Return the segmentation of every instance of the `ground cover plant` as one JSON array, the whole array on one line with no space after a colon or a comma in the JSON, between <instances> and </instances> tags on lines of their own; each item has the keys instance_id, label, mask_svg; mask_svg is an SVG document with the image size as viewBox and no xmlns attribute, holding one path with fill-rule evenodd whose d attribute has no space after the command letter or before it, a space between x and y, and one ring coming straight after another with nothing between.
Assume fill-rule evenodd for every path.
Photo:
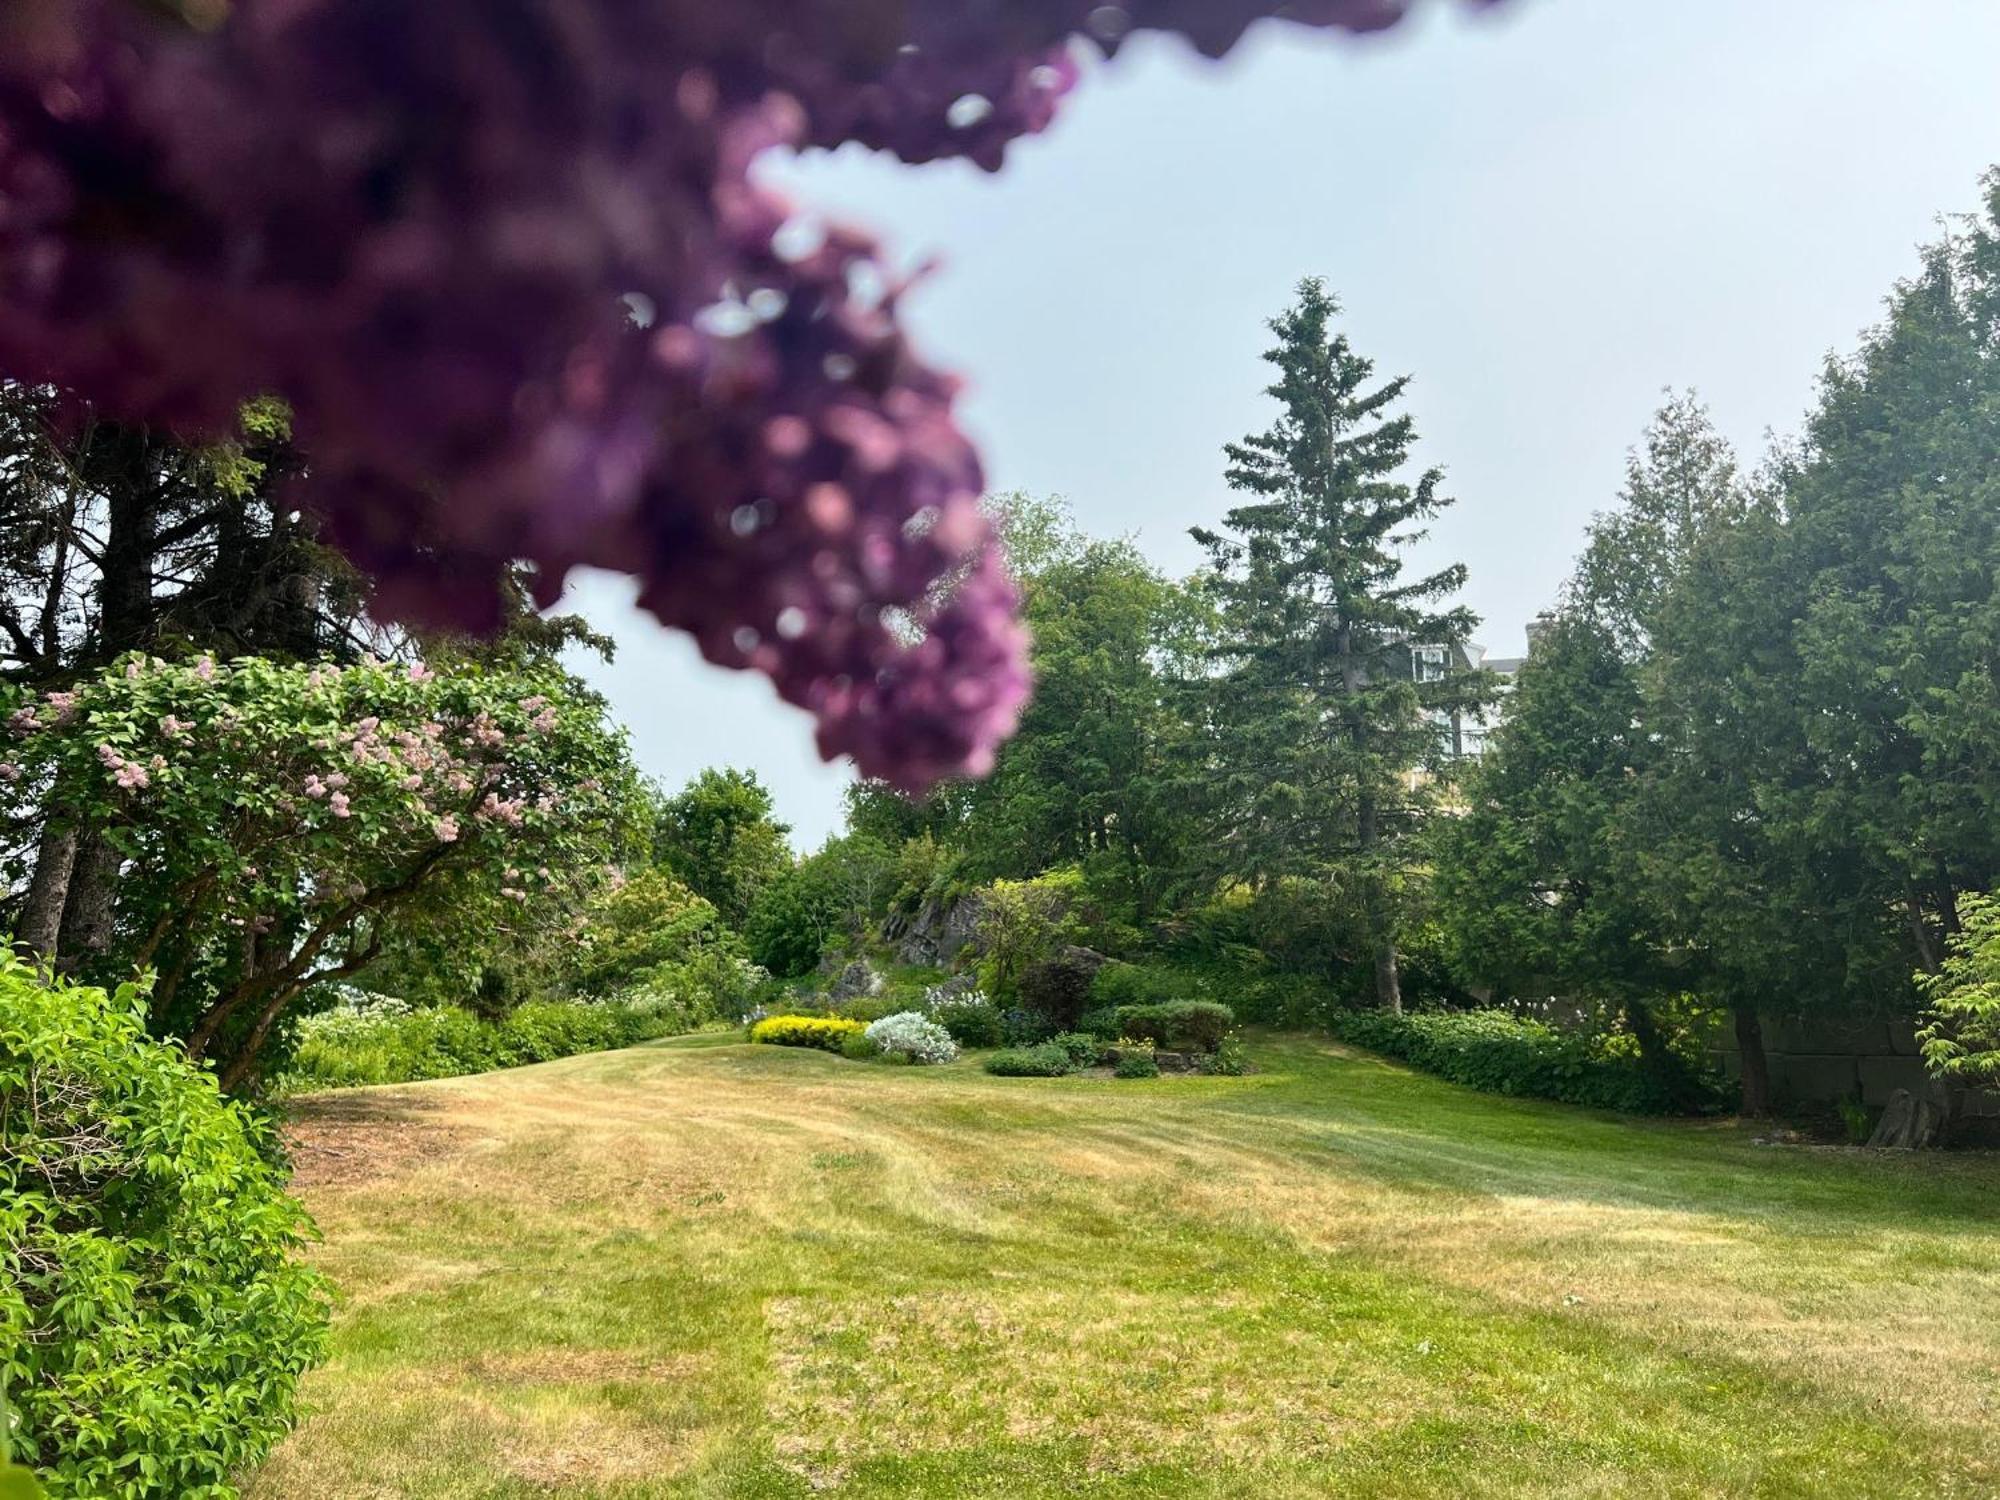
<instances>
[{"instance_id":1,"label":"ground cover plant","mask_svg":"<svg viewBox=\"0 0 2000 1500\"><path fill-rule=\"evenodd\" d=\"M299 1103L301 1189L327 1235L319 1260L345 1290L330 1361L306 1385L312 1415L250 1482L252 1500L394 1491L405 1496L735 1497L1025 1495L1374 1497L1551 1496L1976 1497L2000 1483L1991 1401L2000 1345L2000 1244L1990 1229L2000 1166L1988 1157L1772 1147L1711 1123L1615 1118L1466 1090L1373 1056L1302 1038L1252 1039L1253 1075L1116 1082L988 1078L973 1061L889 1071L714 1034L447 1082Z\"/></svg>"}]
</instances>

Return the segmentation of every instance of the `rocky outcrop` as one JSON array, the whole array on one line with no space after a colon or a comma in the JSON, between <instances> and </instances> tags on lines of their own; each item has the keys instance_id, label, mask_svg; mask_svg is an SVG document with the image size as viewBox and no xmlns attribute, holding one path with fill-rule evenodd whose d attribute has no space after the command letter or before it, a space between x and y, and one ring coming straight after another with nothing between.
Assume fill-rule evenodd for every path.
<instances>
[{"instance_id":1,"label":"rocky outcrop","mask_svg":"<svg viewBox=\"0 0 2000 1500\"><path fill-rule=\"evenodd\" d=\"M828 1000L837 1003L877 994L885 987L883 979L865 959L857 959L845 965L835 977L826 992Z\"/></svg>"},{"instance_id":2,"label":"rocky outcrop","mask_svg":"<svg viewBox=\"0 0 2000 1500\"><path fill-rule=\"evenodd\" d=\"M894 918L885 928L884 936L894 943L898 961L919 966L952 967L966 950L978 953L977 931L984 904L983 896L975 890L947 900L927 899L914 915Z\"/></svg>"}]
</instances>

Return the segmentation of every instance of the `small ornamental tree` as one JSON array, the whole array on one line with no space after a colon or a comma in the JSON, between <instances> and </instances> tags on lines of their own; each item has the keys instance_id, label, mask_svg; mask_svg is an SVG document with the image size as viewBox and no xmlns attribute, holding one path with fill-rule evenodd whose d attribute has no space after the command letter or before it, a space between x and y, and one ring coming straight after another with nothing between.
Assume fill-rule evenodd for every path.
<instances>
[{"instance_id":1,"label":"small ornamental tree","mask_svg":"<svg viewBox=\"0 0 2000 1500\"><path fill-rule=\"evenodd\" d=\"M1928 1002L1927 1024L1921 1034L1924 1056L1933 1073L1953 1081L1990 1086L2000 1083L2000 898L1977 894L1961 897L1957 911L1959 928L1951 937L1940 969L1919 974L1918 984Z\"/></svg>"},{"instance_id":2,"label":"small ornamental tree","mask_svg":"<svg viewBox=\"0 0 2000 1500\"><path fill-rule=\"evenodd\" d=\"M595 880L640 802L622 735L557 672L431 671L420 665L284 666L258 659L176 665L132 656L72 691L13 698L6 710L0 805L27 823L44 814L101 830L126 863L116 890L111 942L87 964L110 973L154 969L153 1030L184 1037L190 1056L213 1061L228 1089L247 1085L276 1023L311 985L364 970L392 938L401 945L463 940L535 921L537 909Z\"/></svg>"},{"instance_id":3,"label":"small ornamental tree","mask_svg":"<svg viewBox=\"0 0 2000 1500\"><path fill-rule=\"evenodd\" d=\"M724 924L715 906L665 870L654 868L627 879L613 879L594 900L576 942L571 964L574 984L585 993L609 994L633 983L650 970L684 964L710 952L730 956L742 953L741 940Z\"/></svg>"}]
</instances>

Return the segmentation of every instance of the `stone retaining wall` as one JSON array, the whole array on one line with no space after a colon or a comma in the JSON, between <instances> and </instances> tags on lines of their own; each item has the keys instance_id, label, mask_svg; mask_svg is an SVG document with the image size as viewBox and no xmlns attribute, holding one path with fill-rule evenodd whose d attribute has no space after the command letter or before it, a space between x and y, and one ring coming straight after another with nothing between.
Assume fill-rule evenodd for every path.
<instances>
[{"instance_id":1,"label":"stone retaining wall","mask_svg":"<svg viewBox=\"0 0 2000 1500\"><path fill-rule=\"evenodd\" d=\"M1764 1016L1762 1024L1774 1102L1783 1105L1829 1104L1857 1096L1869 1107L1882 1107L1899 1088L1921 1096L1930 1082L1917 1045L1915 1024L1907 1019L1887 1018L1878 1020L1806 1019ZM1961 1090L1953 1096L1955 1117L2000 1119L2000 1091ZM1718 1060L1731 1081L1740 1075L1740 1060L1732 1034L1715 1050Z\"/></svg>"}]
</instances>

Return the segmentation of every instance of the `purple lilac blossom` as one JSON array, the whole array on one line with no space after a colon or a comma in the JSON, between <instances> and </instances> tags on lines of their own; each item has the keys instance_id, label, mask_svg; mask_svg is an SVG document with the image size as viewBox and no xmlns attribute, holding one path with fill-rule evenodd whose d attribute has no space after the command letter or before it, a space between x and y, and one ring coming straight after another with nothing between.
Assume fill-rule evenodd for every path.
<instances>
[{"instance_id":1,"label":"purple lilac blossom","mask_svg":"<svg viewBox=\"0 0 2000 1500\"><path fill-rule=\"evenodd\" d=\"M983 471L952 413L957 382L919 357L902 330L874 240L803 213L751 173L761 152L857 141L913 162L960 157L995 170L1010 140L1045 127L1076 78L1078 37L1112 51L1131 30L1171 29L1216 56L1262 15L1360 31L1394 23L1407 0L1008 0L233 0L43 0L0 8L0 373L62 386L108 415L194 434L227 432L243 399L282 395L313 464L300 498L376 585L385 616L476 628L497 624L502 569L527 558L546 602L579 564L635 574L645 606L720 665L758 670L817 719L820 750L908 788L987 768L1029 690L1017 602L978 507Z\"/></svg>"}]
</instances>

